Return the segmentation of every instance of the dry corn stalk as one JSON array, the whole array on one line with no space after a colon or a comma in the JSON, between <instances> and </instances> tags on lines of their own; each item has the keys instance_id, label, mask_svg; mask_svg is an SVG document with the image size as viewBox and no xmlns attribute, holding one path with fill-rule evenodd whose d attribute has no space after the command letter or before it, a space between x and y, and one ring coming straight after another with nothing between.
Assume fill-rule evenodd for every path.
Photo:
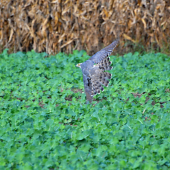
<instances>
[{"instance_id":1,"label":"dry corn stalk","mask_svg":"<svg viewBox=\"0 0 170 170\"><path fill-rule=\"evenodd\" d=\"M169 0L111 0L107 1L103 0L51 0L47 1L43 0L29 0L25 1L17 0L1 0L0 5L0 48L1 52L5 48L9 48L11 52L22 51L27 51L33 49L38 52L46 51L48 54L60 52L58 51L71 52L74 48L79 50L83 49L87 50L89 54L93 53L101 49L104 42L104 46L109 44L116 37L120 37L120 43L123 47L126 41L128 41L135 43L139 43L144 46L146 50L152 46L155 48L163 49L167 47L170 41L170 4ZM126 51L132 50L130 45L123 48Z\"/></svg>"}]
</instances>

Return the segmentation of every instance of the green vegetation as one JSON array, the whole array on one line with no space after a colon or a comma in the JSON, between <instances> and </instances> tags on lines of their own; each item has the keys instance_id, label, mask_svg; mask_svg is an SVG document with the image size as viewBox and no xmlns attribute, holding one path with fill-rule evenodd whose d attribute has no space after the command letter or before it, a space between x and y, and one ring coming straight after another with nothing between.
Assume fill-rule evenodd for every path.
<instances>
[{"instance_id":1,"label":"green vegetation","mask_svg":"<svg viewBox=\"0 0 170 170\"><path fill-rule=\"evenodd\" d=\"M0 56L0 169L21 170L41 169L82 170L95 170L132 169L151 170L158 169L163 170L170 169L170 59L165 55L160 53L154 54L145 54L142 56L138 53L133 54L129 53L121 57L111 56L111 60L113 64L111 84L99 95L95 96L92 105L86 104L83 82L81 70L75 67L77 63L82 62L90 57L83 51L75 51L71 54L67 55L63 53L48 57L45 53L38 54L33 51L25 53L20 52L9 55L6 49Z\"/></svg>"}]
</instances>

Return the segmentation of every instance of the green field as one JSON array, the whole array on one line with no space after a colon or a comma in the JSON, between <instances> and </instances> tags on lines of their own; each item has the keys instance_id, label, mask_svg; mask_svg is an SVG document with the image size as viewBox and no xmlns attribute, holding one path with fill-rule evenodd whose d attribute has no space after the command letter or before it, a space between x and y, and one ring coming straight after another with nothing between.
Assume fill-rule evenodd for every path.
<instances>
[{"instance_id":1,"label":"green field","mask_svg":"<svg viewBox=\"0 0 170 170\"><path fill-rule=\"evenodd\" d=\"M33 51L25 53L19 52L12 54L8 54L6 49L0 56L0 169L11 170L32 170L30 169L43 170L114 170L138 169L145 170L166 170L170 169L170 58L164 54L158 53L151 53L142 55L138 53L133 54L129 53L122 56L110 56L113 68L110 72L113 75L109 85L101 94L95 96L92 104L86 104L83 81L81 70L75 66L78 62L83 62L90 57L83 51L73 51L73 54L58 53L57 55L48 57L46 53L36 53Z\"/></svg>"}]
</instances>

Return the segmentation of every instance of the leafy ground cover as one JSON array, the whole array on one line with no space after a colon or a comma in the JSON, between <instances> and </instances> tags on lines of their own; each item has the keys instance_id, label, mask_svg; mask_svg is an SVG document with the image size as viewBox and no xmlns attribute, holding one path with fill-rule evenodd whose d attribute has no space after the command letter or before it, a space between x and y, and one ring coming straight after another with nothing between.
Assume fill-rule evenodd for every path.
<instances>
[{"instance_id":1,"label":"leafy ground cover","mask_svg":"<svg viewBox=\"0 0 170 170\"><path fill-rule=\"evenodd\" d=\"M142 56L138 53L133 54L129 53L121 57L111 56L111 60L113 64L112 77L111 82L104 92L99 95L95 96L92 105L86 105L84 90L81 69L74 67L78 63L84 61L90 57L83 51L75 51L71 54L67 55L63 53L48 57L45 52L40 54L33 51L25 53L20 52L9 55L6 49L0 56L0 169L19 169L26 170L37 169L86 170L93 170L134 169L151 170L158 169L163 170L170 169L170 62L170 58L164 54L158 53L146 54Z\"/></svg>"}]
</instances>

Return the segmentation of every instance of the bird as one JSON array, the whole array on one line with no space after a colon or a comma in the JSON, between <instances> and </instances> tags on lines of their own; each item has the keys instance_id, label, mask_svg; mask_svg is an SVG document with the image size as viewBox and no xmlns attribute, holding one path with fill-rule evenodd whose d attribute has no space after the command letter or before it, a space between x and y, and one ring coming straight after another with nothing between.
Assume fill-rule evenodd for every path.
<instances>
[{"instance_id":1,"label":"bird","mask_svg":"<svg viewBox=\"0 0 170 170\"><path fill-rule=\"evenodd\" d=\"M86 95L86 97L87 103L91 103L93 99L93 96L97 94L101 94L99 93L104 90L103 86L105 86L107 87L111 78L112 74L105 71L110 70L113 68L109 65L111 65L110 57L109 56L113 51L117 45L119 41L119 39L114 40L112 43L96 53L90 58L84 62L76 65L77 67L81 68L83 76L84 88Z\"/></svg>"}]
</instances>

